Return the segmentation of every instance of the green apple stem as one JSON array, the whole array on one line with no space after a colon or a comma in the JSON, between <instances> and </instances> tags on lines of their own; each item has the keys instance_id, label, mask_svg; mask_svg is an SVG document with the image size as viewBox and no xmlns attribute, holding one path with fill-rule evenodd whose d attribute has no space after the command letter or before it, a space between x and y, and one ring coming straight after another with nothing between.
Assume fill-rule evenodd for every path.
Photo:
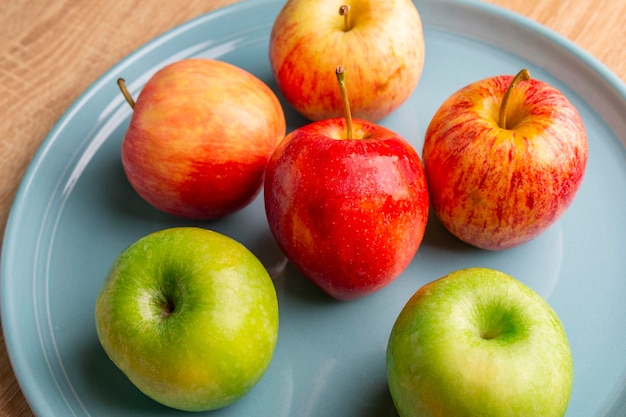
<instances>
[{"instance_id":1,"label":"green apple stem","mask_svg":"<svg viewBox=\"0 0 626 417\"><path fill-rule=\"evenodd\" d=\"M507 118L506 120L507 113L508 103L511 92L520 82L525 81L530 79L530 74L527 69L523 69L515 75L507 89L502 100L499 113L499 119L498 124L502 129L507 129Z\"/></svg>"},{"instance_id":2,"label":"green apple stem","mask_svg":"<svg viewBox=\"0 0 626 417\"><path fill-rule=\"evenodd\" d=\"M135 106L135 102L127 88L126 89L125 81L122 77L117 80L117 83L124 97L133 110Z\"/></svg>"},{"instance_id":3,"label":"green apple stem","mask_svg":"<svg viewBox=\"0 0 626 417\"><path fill-rule=\"evenodd\" d=\"M353 139L352 119L349 101L347 91L345 73L346 69L342 66L338 66L336 69L336 74L339 85L343 107L345 120L346 120L346 139Z\"/></svg>"},{"instance_id":4,"label":"green apple stem","mask_svg":"<svg viewBox=\"0 0 626 417\"><path fill-rule=\"evenodd\" d=\"M339 9L339 15L344 17L344 31L348 32L351 28L350 15L350 6L346 5L342 5Z\"/></svg>"}]
</instances>

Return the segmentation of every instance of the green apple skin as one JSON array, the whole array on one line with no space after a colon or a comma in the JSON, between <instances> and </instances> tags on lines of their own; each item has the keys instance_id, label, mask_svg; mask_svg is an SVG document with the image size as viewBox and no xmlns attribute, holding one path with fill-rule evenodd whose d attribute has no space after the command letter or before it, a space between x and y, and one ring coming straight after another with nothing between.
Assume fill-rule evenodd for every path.
<instances>
[{"instance_id":1,"label":"green apple skin","mask_svg":"<svg viewBox=\"0 0 626 417\"><path fill-rule=\"evenodd\" d=\"M278 302L273 282L261 262L245 247L231 238L213 231L194 227L178 227L155 232L140 239L123 251L115 261L97 299L95 314L97 334L104 350L114 363L140 391L160 403L173 408L189 411L203 411L224 407L244 396L263 376L272 358L278 334Z\"/></svg>"},{"instance_id":2,"label":"green apple skin","mask_svg":"<svg viewBox=\"0 0 626 417\"><path fill-rule=\"evenodd\" d=\"M568 405L573 381L573 362L570 348L563 325L555 312L541 296L519 281L499 271L483 268L471 268L457 271L423 286L409 300L399 315L392 329L387 348L387 372L390 391L400 417L505 417L549 417L564 416Z\"/></svg>"},{"instance_id":3,"label":"green apple skin","mask_svg":"<svg viewBox=\"0 0 626 417\"><path fill-rule=\"evenodd\" d=\"M423 29L419 13L412 0L288 0L275 20L270 36L269 55L272 70L279 89L290 105L306 118L315 121L344 116L341 97L333 71L339 65L345 66L349 74L350 105L353 116L370 121L377 121L388 115L401 105L412 93L420 80L423 68L425 52ZM344 5L350 7L350 25L346 28L344 17L339 14L339 8Z\"/></svg>"}]
</instances>

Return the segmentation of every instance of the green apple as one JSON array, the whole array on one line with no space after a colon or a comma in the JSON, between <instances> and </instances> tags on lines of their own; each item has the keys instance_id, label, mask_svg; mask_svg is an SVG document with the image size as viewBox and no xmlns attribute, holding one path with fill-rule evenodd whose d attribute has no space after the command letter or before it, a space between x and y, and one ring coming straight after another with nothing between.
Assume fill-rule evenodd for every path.
<instances>
[{"instance_id":1,"label":"green apple","mask_svg":"<svg viewBox=\"0 0 626 417\"><path fill-rule=\"evenodd\" d=\"M555 312L545 300L526 285L504 273L486 268L470 268L457 271L423 286L410 299L400 313L392 329L387 348L387 372L390 391L395 405L401 417L467 417L471 416L492 417L549 417L564 416L568 405L573 381L573 362L570 348L563 325Z\"/></svg>"},{"instance_id":2,"label":"green apple","mask_svg":"<svg viewBox=\"0 0 626 417\"><path fill-rule=\"evenodd\" d=\"M95 310L96 328L99 339L108 356L139 390L156 401L173 408L190 411L200 411L221 408L234 402L246 394L263 376L272 358L278 334L278 304L274 285L267 271L258 259L239 242L219 233L195 227L178 227L158 231L143 237L123 251L115 261L98 296Z\"/></svg>"}]
</instances>

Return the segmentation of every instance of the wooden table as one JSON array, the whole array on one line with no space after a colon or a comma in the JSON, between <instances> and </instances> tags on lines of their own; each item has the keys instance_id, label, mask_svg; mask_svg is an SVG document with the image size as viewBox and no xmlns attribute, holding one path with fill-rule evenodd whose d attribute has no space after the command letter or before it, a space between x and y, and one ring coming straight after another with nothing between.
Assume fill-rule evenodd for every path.
<instances>
[{"instance_id":1,"label":"wooden table","mask_svg":"<svg viewBox=\"0 0 626 417\"><path fill-rule=\"evenodd\" d=\"M2 114L0 121L0 234L4 231L9 210L22 177L35 152L52 127L78 96L103 73L123 57L155 36L191 18L236 1L232 0L188 0L184 1L154 0L147 2L136 0L120 0L93 2L88 0L60 0L52 2L45 0L0 0L0 107ZM508 8L537 21L574 41L601 61L626 82L626 0L487 0L492 3ZM20 390L8 358L3 339L0 333L0 416L33 416Z\"/></svg>"}]
</instances>

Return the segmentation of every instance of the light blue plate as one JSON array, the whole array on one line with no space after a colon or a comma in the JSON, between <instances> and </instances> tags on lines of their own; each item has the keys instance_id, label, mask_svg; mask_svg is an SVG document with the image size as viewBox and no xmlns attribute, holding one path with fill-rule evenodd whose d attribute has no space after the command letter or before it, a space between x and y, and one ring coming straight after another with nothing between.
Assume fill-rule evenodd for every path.
<instances>
[{"instance_id":1,"label":"light blue plate","mask_svg":"<svg viewBox=\"0 0 626 417\"><path fill-rule=\"evenodd\" d=\"M562 318L571 342L575 364L575 382L567 417L622 416L626 410L626 302L626 87L597 61L564 39L534 23L497 8L477 2L442 0L415 0L425 25L427 52L423 78L410 100L381 123L405 136L421 152L426 125L442 101L461 86L481 78L530 68L531 75L559 87L577 106L588 128L590 152L587 175L573 204L563 218L539 238L515 249L494 253L471 248L452 237L435 221L430 222L423 245L407 271L386 289L359 301L341 302L330 300L289 266L286 275L275 279L280 305L281 329L275 356L264 378L245 398L211 416L343 416L396 416L387 388L385 373L385 348L391 326L406 300L422 285L453 270L473 266L495 267L522 280L546 298ZM23 181L8 222L2 256L2 322L11 360L26 397L37 416L159 416L188 415L159 405L138 392L110 362L96 340L93 312L96 295L113 259L132 242L149 232L176 225L200 225L228 234L252 249L271 270L282 258L268 230L260 197L244 210L222 221L193 223L163 215L144 203L127 184L120 161L120 145L131 114L114 81L123 75L134 95L155 71L170 62L192 56L218 58L243 67L274 87L267 56L269 32L283 1L251 0L228 7L191 21L159 37L123 60L88 89L66 113L41 147ZM289 130L305 122L292 111L288 111Z\"/></svg>"}]
</instances>

